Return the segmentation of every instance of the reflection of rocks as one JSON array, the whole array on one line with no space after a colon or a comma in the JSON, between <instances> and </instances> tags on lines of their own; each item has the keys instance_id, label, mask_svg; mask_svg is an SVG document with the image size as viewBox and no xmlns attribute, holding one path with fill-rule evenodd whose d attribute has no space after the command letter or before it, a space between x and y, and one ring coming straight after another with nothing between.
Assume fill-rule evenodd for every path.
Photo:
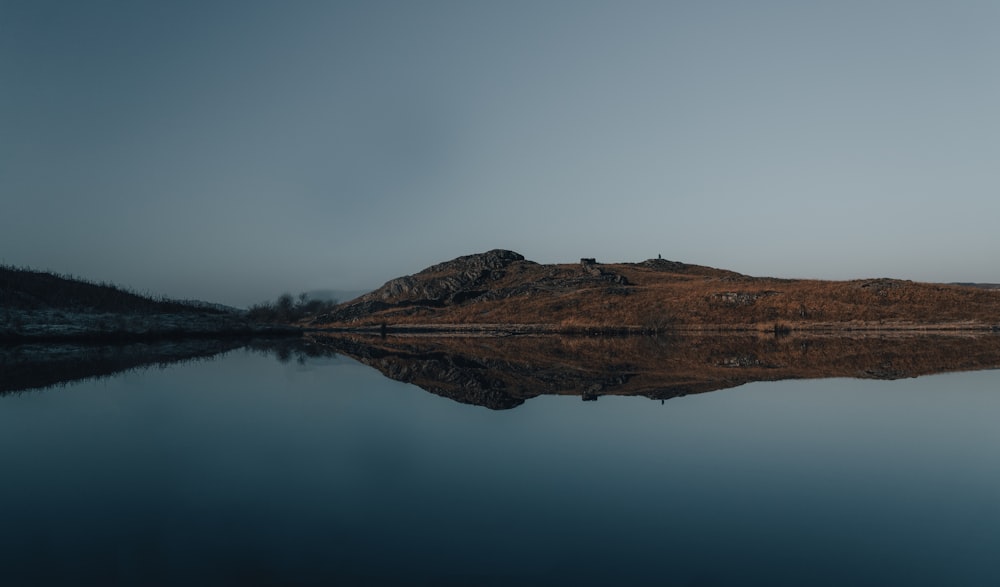
<instances>
[{"instance_id":1,"label":"reflection of rocks","mask_svg":"<svg viewBox=\"0 0 1000 587\"><path fill-rule=\"evenodd\" d=\"M551 394L581 396L586 402L604 395L635 395L663 399L739 386L752 381L834 377L893 379L943 372L1000 367L1000 336L985 335L976 337L942 336L880 338L703 336L699 337L570 337L548 336L484 337L401 337L313 336L311 344L354 358L393 379L414 384L430 392L458 401L498 409L512 408L535 396Z\"/></svg>"},{"instance_id":2,"label":"reflection of rocks","mask_svg":"<svg viewBox=\"0 0 1000 587\"><path fill-rule=\"evenodd\" d=\"M460 402L484 406L493 409L506 409L518 406L526 399L542 394L563 394L586 388L598 391L623 385L630 376L625 365L611 365L624 370L604 374L592 369L584 369L572 366L562 367L509 358L503 355L477 352L466 354L453 352L451 345L444 349L435 348L436 339L425 338L392 340L402 344L368 344L372 342L383 343L381 339L373 340L323 337L314 339L329 348L377 369L391 379L415 384L428 391ZM509 341L516 339L476 338L472 343ZM467 339L448 339L452 343Z\"/></svg>"},{"instance_id":3,"label":"reflection of rocks","mask_svg":"<svg viewBox=\"0 0 1000 587\"><path fill-rule=\"evenodd\" d=\"M735 387L754 381L835 377L897 379L935 373L1000 367L1000 336L912 336L847 338L814 336L587 337L544 336L452 337L389 336L385 338L318 334L307 338L237 339L193 339L119 345L37 344L0 347L0 393L50 386L160 364L210 357L243 346L275 356L284 363L345 355L374 368L390 378L409 383L455 401L498 409L510 409L538 395L576 395L589 402L605 395L643 396L658 400Z\"/></svg>"}]
</instances>

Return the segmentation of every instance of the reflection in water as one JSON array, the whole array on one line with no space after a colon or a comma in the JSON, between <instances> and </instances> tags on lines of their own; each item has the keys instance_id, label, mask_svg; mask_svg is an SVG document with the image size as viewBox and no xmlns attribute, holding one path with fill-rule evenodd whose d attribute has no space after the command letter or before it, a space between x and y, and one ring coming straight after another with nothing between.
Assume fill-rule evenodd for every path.
<instances>
[{"instance_id":1,"label":"reflection in water","mask_svg":"<svg viewBox=\"0 0 1000 587\"><path fill-rule=\"evenodd\" d=\"M575 337L553 336L498 337L371 337L317 336L306 342L312 353L324 348L353 358L375 368L389 378L414 384L428 391L457 401L497 409L509 409L540 395L578 395L592 401L603 395L637 395L659 400L734 387L755 381L842 377L876 379L894 379L954 371L1000 368L1000 335L862 337L775 336L726 336L688 337Z\"/></svg>"},{"instance_id":2,"label":"reflection in water","mask_svg":"<svg viewBox=\"0 0 1000 587\"><path fill-rule=\"evenodd\" d=\"M43 343L0 346L0 394L61 385L71 382L106 377L129 371L193 360L204 360L242 346L246 342L232 339L195 339L164 340L126 344Z\"/></svg>"},{"instance_id":3,"label":"reflection in water","mask_svg":"<svg viewBox=\"0 0 1000 587\"><path fill-rule=\"evenodd\" d=\"M385 337L313 335L302 338L257 339L248 341L199 339L122 345L23 345L0 348L0 393L47 387L146 367L208 358L242 347L276 357L280 362L304 364L314 358L344 355L372 367L391 379L411 383L433 393L459 402L507 410L539 395L577 395L587 402L605 395L643 396L657 400L736 387L750 382L841 377L871 379L896 379L938 373L1000 367L1000 335L869 336L853 337L810 336L584 337L548 336L486 337Z\"/></svg>"},{"instance_id":4,"label":"reflection in water","mask_svg":"<svg viewBox=\"0 0 1000 587\"><path fill-rule=\"evenodd\" d=\"M604 397L613 394L663 398L729 387L757 379L824 377L894 378L998 365L1000 337L798 338L777 338L363 338L314 336L291 340L179 343L117 347L12 347L0 350L4 388L51 383L58 377L87 377L148 362L210 356L238 344L251 350L99 384L79 384L73 393L16 394L0 399L0 585L822 585L997 585L1000 511L995 504L1000 485L997 373L982 372L898 383L840 380L751 385L737 393L702 394L657 410L647 401ZM523 409L496 412L447 401L383 377L383 373L463 402L502 408L544 394ZM349 355L375 368L329 357Z\"/></svg>"},{"instance_id":5,"label":"reflection in water","mask_svg":"<svg viewBox=\"0 0 1000 587\"><path fill-rule=\"evenodd\" d=\"M22 391L60 386L71 382L103 378L142 369L200 360L209 360L236 349L245 348L275 357L285 364L294 360L303 365L309 358L329 357L337 354L335 349L295 337L259 338L247 339L229 338L217 339L200 337L121 344L88 343L42 343L11 345L0 345L0 395Z\"/></svg>"}]
</instances>

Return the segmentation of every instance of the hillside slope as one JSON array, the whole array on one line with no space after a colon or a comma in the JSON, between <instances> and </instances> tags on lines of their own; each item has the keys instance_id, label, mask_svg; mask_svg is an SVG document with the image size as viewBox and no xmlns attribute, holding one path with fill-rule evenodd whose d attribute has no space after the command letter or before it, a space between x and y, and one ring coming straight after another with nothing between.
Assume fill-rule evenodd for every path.
<instances>
[{"instance_id":1,"label":"hillside slope","mask_svg":"<svg viewBox=\"0 0 1000 587\"><path fill-rule=\"evenodd\" d=\"M798 280L752 277L730 271L654 258L642 262L606 264L583 258L579 264L537 264L512 251L494 250L461 257L391 281L374 291L337 307L334 311L311 320L309 326L332 328L424 327L434 329L518 329L526 331L583 331L608 329L651 332L675 329L769 330L802 329L995 329L1000 322L1000 292L955 285L931 284L883 278L846 281Z\"/></svg>"},{"instance_id":2,"label":"hillside slope","mask_svg":"<svg viewBox=\"0 0 1000 587\"><path fill-rule=\"evenodd\" d=\"M0 267L0 341L83 339L127 339L160 338L168 336L212 336L258 333L275 328L253 325L241 313L205 303L186 303L168 300L158 300L106 284L98 284L27 269Z\"/></svg>"}]
</instances>

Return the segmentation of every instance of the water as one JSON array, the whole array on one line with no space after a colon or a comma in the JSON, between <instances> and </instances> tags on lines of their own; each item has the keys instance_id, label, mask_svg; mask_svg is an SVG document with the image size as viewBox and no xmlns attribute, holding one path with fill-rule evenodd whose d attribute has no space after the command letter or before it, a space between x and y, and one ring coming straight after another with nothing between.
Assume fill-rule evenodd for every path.
<instances>
[{"instance_id":1,"label":"water","mask_svg":"<svg viewBox=\"0 0 1000 587\"><path fill-rule=\"evenodd\" d=\"M259 352L241 349L203 360L0 397L0 580L6 585L619 585L995 585L1000 578L1000 458L1000 392L1000 372L987 370L890 381L843 378L760 382L665 401L608 395L593 403L576 396L540 395L512 409L492 410L439 397L342 356L316 356L282 362Z\"/></svg>"}]
</instances>

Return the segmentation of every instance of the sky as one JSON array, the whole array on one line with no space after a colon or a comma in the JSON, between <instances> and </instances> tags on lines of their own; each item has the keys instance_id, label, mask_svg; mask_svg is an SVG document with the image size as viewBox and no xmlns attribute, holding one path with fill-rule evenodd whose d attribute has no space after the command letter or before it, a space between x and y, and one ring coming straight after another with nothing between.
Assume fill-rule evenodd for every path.
<instances>
[{"instance_id":1,"label":"sky","mask_svg":"<svg viewBox=\"0 0 1000 587\"><path fill-rule=\"evenodd\" d=\"M148 293L246 306L281 294L320 288L365 289L459 255L506 247L538 262L639 261L656 256L755 275L840 279L886 276L917 280L1000 282L996 225L1000 214L1000 3L989 1L620 1L208 1L0 0L0 262L118 283Z\"/></svg>"}]
</instances>

